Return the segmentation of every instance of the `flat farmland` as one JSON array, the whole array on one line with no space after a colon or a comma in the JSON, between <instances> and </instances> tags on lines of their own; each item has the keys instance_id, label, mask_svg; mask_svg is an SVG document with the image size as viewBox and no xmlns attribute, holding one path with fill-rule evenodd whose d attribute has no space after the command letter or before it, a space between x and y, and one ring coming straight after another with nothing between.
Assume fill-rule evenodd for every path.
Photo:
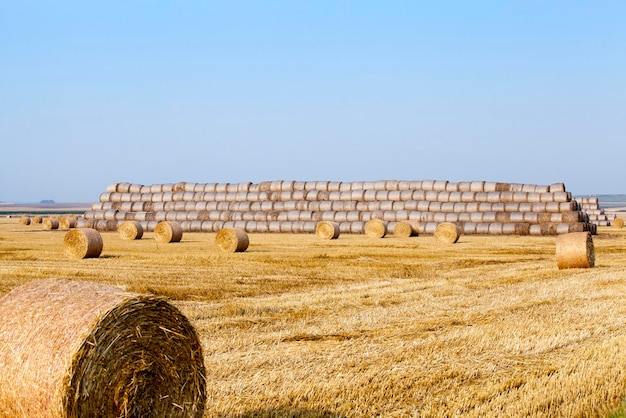
<instances>
[{"instance_id":1,"label":"flat farmland","mask_svg":"<svg viewBox=\"0 0 626 418\"><path fill-rule=\"evenodd\" d=\"M440 244L431 236L375 239L361 235L341 235L338 240L324 241L313 235L279 234L251 234L247 252L226 254L215 247L215 233L185 233L180 243L158 244L151 233L136 241L122 240L116 232L102 233L105 247L100 258L80 260L66 258L62 244L66 231L45 231L41 225L20 225L17 219L1 218L0 223L0 296L29 280L55 277L106 283L131 291L164 295L189 318L201 338L207 372L207 417L358 417L523 416L604 417L621 407L626 391L626 276L624 257L626 230L602 226L594 239L596 266L591 269L557 270L554 236L462 236L457 244Z\"/></svg>"}]
</instances>

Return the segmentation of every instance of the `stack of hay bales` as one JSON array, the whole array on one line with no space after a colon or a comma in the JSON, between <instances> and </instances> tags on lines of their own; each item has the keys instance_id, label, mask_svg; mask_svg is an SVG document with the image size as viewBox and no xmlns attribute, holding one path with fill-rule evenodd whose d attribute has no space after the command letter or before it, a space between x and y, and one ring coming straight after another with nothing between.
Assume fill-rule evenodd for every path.
<instances>
[{"instance_id":1,"label":"stack of hay bales","mask_svg":"<svg viewBox=\"0 0 626 418\"><path fill-rule=\"evenodd\" d=\"M418 224L418 234L433 234L437 226L444 222L455 223L463 234L514 235L553 235L565 233L589 231L591 227L585 214L562 183L539 185L480 181L454 182L443 180L400 181L394 180L343 182L327 181L286 181L280 180L255 183L191 183L187 182L147 185L112 183L77 223L77 227L89 227L104 231L115 231L123 221L138 221L147 232L153 231L159 222L168 221L179 223L185 232L216 232L224 228L238 228L250 233L278 232L285 233L315 233L317 224L322 221L338 222L341 233L364 233L366 223L374 218L386 222L388 231L393 231L398 222L409 221Z\"/></svg>"},{"instance_id":2,"label":"stack of hay bales","mask_svg":"<svg viewBox=\"0 0 626 418\"><path fill-rule=\"evenodd\" d=\"M598 197L576 197L575 200L583 211L588 215L588 222L596 226L611 226L611 221L615 218L615 214L609 214L605 213L604 209L600 209Z\"/></svg>"}]
</instances>

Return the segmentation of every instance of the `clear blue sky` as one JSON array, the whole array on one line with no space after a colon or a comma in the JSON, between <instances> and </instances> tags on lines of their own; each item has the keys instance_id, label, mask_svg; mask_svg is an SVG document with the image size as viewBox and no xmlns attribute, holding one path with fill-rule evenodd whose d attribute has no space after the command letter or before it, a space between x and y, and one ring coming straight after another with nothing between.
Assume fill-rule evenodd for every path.
<instances>
[{"instance_id":1,"label":"clear blue sky","mask_svg":"<svg viewBox=\"0 0 626 418\"><path fill-rule=\"evenodd\" d=\"M48 198L61 202L94 202L109 183L124 181L145 184L172 182L231 182L277 180L480 180L546 184L562 181L573 194L626 193L626 2L622 1L218 1L150 1L72 2L0 0L0 201L33 202Z\"/></svg>"}]
</instances>

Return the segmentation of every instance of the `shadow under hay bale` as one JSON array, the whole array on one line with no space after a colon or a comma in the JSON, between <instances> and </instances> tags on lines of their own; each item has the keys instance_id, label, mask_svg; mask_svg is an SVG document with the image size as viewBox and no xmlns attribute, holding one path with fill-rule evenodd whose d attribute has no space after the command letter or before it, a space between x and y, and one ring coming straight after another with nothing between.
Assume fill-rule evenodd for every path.
<instances>
[{"instance_id":1,"label":"shadow under hay bale","mask_svg":"<svg viewBox=\"0 0 626 418\"><path fill-rule=\"evenodd\" d=\"M66 254L71 257L80 259L87 258L95 258L99 257L103 249L103 240L101 235L97 230L89 228L79 228L68 231L64 238L64 245Z\"/></svg>"},{"instance_id":2,"label":"shadow under hay bale","mask_svg":"<svg viewBox=\"0 0 626 418\"><path fill-rule=\"evenodd\" d=\"M434 235L435 239L440 242L452 244L457 242L460 237L460 231L456 224L445 222L438 225L435 230Z\"/></svg>"},{"instance_id":3,"label":"shadow under hay bale","mask_svg":"<svg viewBox=\"0 0 626 418\"><path fill-rule=\"evenodd\" d=\"M249 237L245 230L240 228L223 228L216 234L215 241L216 246L221 250L225 252L245 252L249 245Z\"/></svg>"},{"instance_id":4,"label":"shadow under hay bale","mask_svg":"<svg viewBox=\"0 0 626 418\"><path fill-rule=\"evenodd\" d=\"M185 316L163 298L124 292L117 288L100 284L67 280L46 279L33 281L15 289L0 299L0 382L0 410L4 416L55 417L139 417L143 416L202 417L206 396L205 372L201 347L196 332Z\"/></svg>"},{"instance_id":5,"label":"shadow under hay bale","mask_svg":"<svg viewBox=\"0 0 626 418\"><path fill-rule=\"evenodd\" d=\"M142 238L144 231L142 225L137 221L125 221L120 224L118 228L118 232L121 238L127 240L137 240Z\"/></svg>"},{"instance_id":6,"label":"shadow under hay bale","mask_svg":"<svg viewBox=\"0 0 626 418\"><path fill-rule=\"evenodd\" d=\"M317 224L315 230L316 235L320 238L327 240L338 239L340 235L340 228L339 223L330 221L322 221Z\"/></svg>"},{"instance_id":7,"label":"shadow under hay bale","mask_svg":"<svg viewBox=\"0 0 626 418\"><path fill-rule=\"evenodd\" d=\"M595 252L592 237L590 231L584 232L577 232L558 235L556 242L556 255L557 265L559 269L577 268L590 268L595 266Z\"/></svg>"},{"instance_id":8,"label":"shadow under hay bale","mask_svg":"<svg viewBox=\"0 0 626 418\"><path fill-rule=\"evenodd\" d=\"M179 223L170 221L162 221L157 224L154 230L154 236L156 241L161 243L165 243L180 242L183 235L183 231L181 226Z\"/></svg>"}]
</instances>

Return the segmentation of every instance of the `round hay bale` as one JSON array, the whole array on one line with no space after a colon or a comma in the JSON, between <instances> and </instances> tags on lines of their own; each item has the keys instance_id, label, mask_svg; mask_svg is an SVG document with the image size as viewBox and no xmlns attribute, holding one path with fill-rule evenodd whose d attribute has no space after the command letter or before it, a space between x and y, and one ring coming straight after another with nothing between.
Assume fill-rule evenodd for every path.
<instances>
[{"instance_id":1,"label":"round hay bale","mask_svg":"<svg viewBox=\"0 0 626 418\"><path fill-rule=\"evenodd\" d=\"M393 232L394 236L401 237L408 237L417 236L419 232L419 222L412 220L406 220L404 221L398 221L394 227Z\"/></svg>"},{"instance_id":2,"label":"round hay bale","mask_svg":"<svg viewBox=\"0 0 626 418\"><path fill-rule=\"evenodd\" d=\"M95 258L99 257L103 249L103 242L101 234L97 230L90 228L76 228L65 234L64 241L65 252L68 256L81 259L88 258Z\"/></svg>"},{"instance_id":3,"label":"round hay bale","mask_svg":"<svg viewBox=\"0 0 626 418\"><path fill-rule=\"evenodd\" d=\"M41 216L36 216L38 215L31 217L31 223L34 224L39 224L43 221L42 220Z\"/></svg>"},{"instance_id":4,"label":"round hay bale","mask_svg":"<svg viewBox=\"0 0 626 418\"><path fill-rule=\"evenodd\" d=\"M624 222L622 218L616 218L612 221L611 225L615 228L621 228L624 226Z\"/></svg>"},{"instance_id":5,"label":"round hay bale","mask_svg":"<svg viewBox=\"0 0 626 418\"><path fill-rule=\"evenodd\" d=\"M238 228L225 228L218 231L215 238L215 245L221 250L225 252L245 252L249 245L249 240L248 235L244 229Z\"/></svg>"},{"instance_id":6,"label":"round hay bale","mask_svg":"<svg viewBox=\"0 0 626 418\"><path fill-rule=\"evenodd\" d=\"M25 225L30 225L31 223L31 218L28 216L22 216L19 221L20 224Z\"/></svg>"},{"instance_id":7,"label":"round hay bale","mask_svg":"<svg viewBox=\"0 0 626 418\"><path fill-rule=\"evenodd\" d=\"M137 221L126 221L121 223L118 227L118 232L121 238L127 240L134 240L141 239L143 235L143 228L141 224Z\"/></svg>"},{"instance_id":8,"label":"round hay bale","mask_svg":"<svg viewBox=\"0 0 626 418\"><path fill-rule=\"evenodd\" d=\"M340 233L339 223L330 221L323 221L318 223L317 224L315 230L316 234L319 238L329 240L336 239L339 237Z\"/></svg>"},{"instance_id":9,"label":"round hay bale","mask_svg":"<svg viewBox=\"0 0 626 418\"><path fill-rule=\"evenodd\" d=\"M387 233L387 223L379 219L370 219L365 225L364 230L366 235L370 237L377 238L383 238Z\"/></svg>"},{"instance_id":10,"label":"round hay bale","mask_svg":"<svg viewBox=\"0 0 626 418\"><path fill-rule=\"evenodd\" d=\"M59 218L59 228L62 229L70 229L75 227L77 218L73 216L65 216Z\"/></svg>"},{"instance_id":11,"label":"round hay bale","mask_svg":"<svg viewBox=\"0 0 626 418\"><path fill-rule=\"evenodd\" d=\"M576 268L587 268L594 267L595 258L594 246L590 231L584 232L576 232L558 235L556 242L556 255L557 265L559 269Z\"/></svg>"},{"instance_id":12,"label":"round hay bale","mask_svg":"<svg viewBox=\"0 0 626 418\"><path fill-rule=\"evenodd\" d=\"M449 222L445 222L438 225L435 230L434 236L439 242L452 244L457 242L460 236L460 231L457 225Z\"/></svg>"},{"instance_id":13,"label":"round hay bale","mask_svg":"<svg viewBox=\"0 0 626 418\"><path fill-rule=\"evenodd\" d=\"M183 229L179 223L170 221L161 221L156 225L154 232L154 236L156 241L162 243L168 243L177 242L181 241L183 233Z\"/></svg>"},{"instance_id":14,"label":"round hay bale","mask_svg":"<svg viewBox=\"0 0 626 418\"><path fill-rule=\"evenodd\" d=\"M42 224L46 230L55 230L59 228L59 221L55 218L49 217L45 217L47 218L43 219Z\"/></svg>"},{"instance_id":15,"label":"round hay bale","mask_svg":"<svg viewBox=\"0 0 626 418\"><path fill-rule=\"evenodd\" d=\"M47 279L32 281L13 290L0 299L0 367L2 382L0 389L4 416L25 417L137 417L141 416L202 417L206 398L205 371L201 346L194 328L180 311L161 297L129 293L108 285L68 280Z\"/></svg>"}]
</instances>

